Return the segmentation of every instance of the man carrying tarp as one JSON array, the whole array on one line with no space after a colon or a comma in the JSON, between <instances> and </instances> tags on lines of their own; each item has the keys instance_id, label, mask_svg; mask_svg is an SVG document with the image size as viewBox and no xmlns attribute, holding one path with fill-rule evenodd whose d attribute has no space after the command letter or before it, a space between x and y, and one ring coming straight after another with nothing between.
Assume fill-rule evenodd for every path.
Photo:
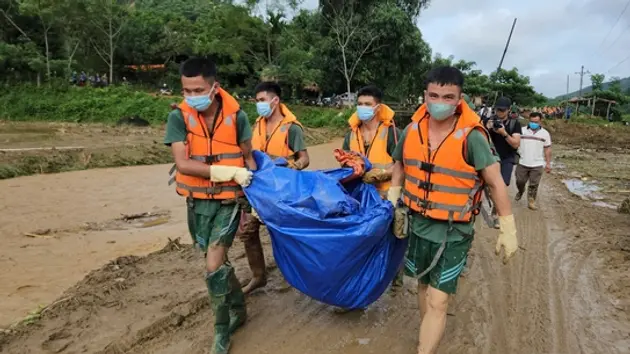
<instances>
[{"instance_id":1,"label":"man carrying tarp","mask_svg":"<svg viewBox=\"0 0 630 354\"><path fill-rule=\"evenodd\" d=\"M256 106L259 116L253 129L252 146L254 150L259 150L269 155L272 159L285 158L288 162L288 167L298 170L308 167L310 162L304 139L303 128L295 116L281 101L281 88L276 82L262 82L255 87ZM266 285L267 280L263 250L260 238L260 221L250 213L244 212L238 233L239 237L244 243L246 253L252 273L252 279L243 289L244 294Z\"/></svg>"},{"instance_id":2,"label":"man carrying tarp","mask_svg":"<svg viewBox=\"0 0 630 354\"><path fill-rule=\"evenodd\" d=\"M401 134L401 130L395 127L394 117L395 113L390 107L382 103L383 93L378 87L371 85L359 89L357 96L357 110L349 119L350 132L346 133L342 148L343 150L355 152L366 157L372 165L372 169L363 175L363 181L374 185L384 199L391 184L392 170L394 162L392 157L398 138ZM401 287L403 280L402 270L394 280L393 289Z\"/></svg>"},{"instance_id":3,"label":"man carrying tarp","mask_svg":"<svg viewBox=\"0 0 630 354\"><path fill-rule=\"evenodd\" d=\"M418 292L421 321L418 350L419 354L435 353L445 330L449 295L456 292L458 279L465 265L473 238L475 216L479 211L482 190L486 185L490 190L499 215L500 230L496 246L497 255L504 248L504 262L514 255L518 247L515 224L506 188L501 175L498 159L492 152L488 134L476 115L461 98L464 77L458 69L451 67L439 67L428 72L425 93L425 104L419 108L404 131L393 155L396 161L393 170L392 184L388 193L388 199L396 206L394 230L397 237L410 237L405 266L406 274L419 280ZM408 222L408 229L399 226Z\"/></svg>"},{"instance_id":4,"label":"man carrying tarp","mask_svg":"<svg viewBox=\"0 0 630 354\"><path fill-rule=\"evenodd\" d=\"M212 354L226 354L230 345L230 335L246 321L245 297L231 265L227 258L228 249L231 245L238 226L240 213L240 201L244 200L242 188L250 184L253 175L245 166L255 171L256 165L251 153L251 129L246 115L233 97L220 87L216 79L216 66L211 60L204 58L191 58L184 62L180 69L184 100L169 114L166 131L165 144L171 146L176 168L175 182L177 193L185 197L188 205L188 225L194 244L206 252L206 282L215 319Z\"/></svg>"}]
</instances>

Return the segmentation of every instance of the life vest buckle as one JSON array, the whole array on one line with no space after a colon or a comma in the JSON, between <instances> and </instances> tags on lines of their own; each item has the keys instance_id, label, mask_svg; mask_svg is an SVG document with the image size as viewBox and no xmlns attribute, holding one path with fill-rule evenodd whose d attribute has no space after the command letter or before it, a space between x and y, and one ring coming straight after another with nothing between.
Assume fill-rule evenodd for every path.
<instances>
[{"instance_id":1,"label":"life vest buckle","mask_svg":"<svg viewBox=\"0 0 630 354\"><path fill-rule=\"evenodd\" d=\"M428 191L432 191L433 184L428 182L429 181L419 181L417 185L418 188Z\"/></svg>"},{"instance_id":2,"label":"life vest buckle","mask_svg":"<svg viewBox=\"0 0 630 354\"><path fill-rule=\"evenodd\" d=\"M429 173L432 173L434 169L435 165L431 163L429 163L422 161L420 164L420 169Z\"/></svg>"},{"instance_id":3,"label":"life vest buckle","mask_svg":"<svg viewBox=\"0 0 630 354\"><path fill-rule=\"evenodd\" d=\"M215 155L212 155L206 156L206 160L205 162L209 164L213 164L219 162L221 159L221 155L217 155L219 154Z\"/></svg>"}]
</instances>

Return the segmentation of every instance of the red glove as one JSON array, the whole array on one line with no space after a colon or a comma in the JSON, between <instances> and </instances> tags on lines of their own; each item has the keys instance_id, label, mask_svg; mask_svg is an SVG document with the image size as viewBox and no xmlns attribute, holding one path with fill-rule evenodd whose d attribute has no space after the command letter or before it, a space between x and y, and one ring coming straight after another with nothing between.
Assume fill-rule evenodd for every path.
<instances>
[{"instance_id":1,"label":"red glove","mask_svg":"<svg viewBox=\"0 0 630 354\"><path fill-rule=\"evenodd\" d=\"M340 149L335 149L333 154L342 167L347 167L353 169L353 174L346 178L341 181L343 183L359 178L365 173L365 163L362 157L358 153L352 152L347 152Z\"/></svg>"}]
</instances>

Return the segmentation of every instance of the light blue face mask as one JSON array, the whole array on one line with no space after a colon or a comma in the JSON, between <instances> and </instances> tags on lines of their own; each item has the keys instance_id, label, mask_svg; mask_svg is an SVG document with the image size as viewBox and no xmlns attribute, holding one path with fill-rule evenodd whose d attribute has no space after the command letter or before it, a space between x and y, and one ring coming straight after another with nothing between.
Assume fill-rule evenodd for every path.
<instances>
[{"instance_id":1,"label":"light blue face mask","mask_svg":"<svg viewBox=\"0 0 630 354\"><path fill-rule=\"evenodd\" d=\"M456 105L443 103L434 103L428 102L427 109L433 119L440 121L444 120L450 117L455 113Z\"/></svg>"},{"instance_id":2,"label":"light blue face mask","mask_svg":"<svg viewBox=\"0 0 630 354\"><path fill-rule=\"evenodd\" d=\"M540 128L540 124L539 123L529 122L529 124L528 124L530 129L532 130L536 130Z\"/></svg>"},{"instance_id":3,"label":"light blue face mask","mask_svg":"<svg viewBox=\"0 0 630 354\"><path fill-rule=\"evenodd\" d=\"M257 113L261 116L266 118L270 117L273 111L269 102L258 102L256 103Z\"/></svg>"},{"instance_id":4,"label":"light blue face mask","mask_svg":"<svg viewBox=\"0 0 630 354\"><path fill-rule=\"evenodd\" d=\"M208 109L212 102L212 100L209 95L201 95L199 96L186 96L185 99L186 103L192 108L199 112L202 112Z\"/></svg>"},{"instance_id":5,"label":"light blue face mask","mask_svg":"<svg viewBox=\"0 0 630 354\"><path fill-rule=\"evenodd\" d=\"M366 106L357 106L357 115L360 120L365 122L371 120L374 116L376 107Z\"/></svg>"}]
</instances>

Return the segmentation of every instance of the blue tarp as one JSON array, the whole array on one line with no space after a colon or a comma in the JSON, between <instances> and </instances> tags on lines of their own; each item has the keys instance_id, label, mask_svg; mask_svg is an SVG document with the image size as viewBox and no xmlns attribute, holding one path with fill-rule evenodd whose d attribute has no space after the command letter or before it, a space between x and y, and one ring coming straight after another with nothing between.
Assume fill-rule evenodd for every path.
<instances>
[{"instance_id":1,"label":"blue tarp","mask_svg":"<svg viewBox=\"0 0 630 354\"><path fill-rule=\"evenodd\" d=\"M276 263L289 284L309 296L327 304L347 308L363 308L377 300L391 283L402 262L407 240L397 240L391 232L393 209L390 203L382 200L374 187L358 180L342 185L339 181L353 173L351 169L343 168L321 171L296 171L280 166L263 153L255 151L254 156L258 166L251 185L245 189L246 196L270 232Z\"/></svg>"}]
</instances>

